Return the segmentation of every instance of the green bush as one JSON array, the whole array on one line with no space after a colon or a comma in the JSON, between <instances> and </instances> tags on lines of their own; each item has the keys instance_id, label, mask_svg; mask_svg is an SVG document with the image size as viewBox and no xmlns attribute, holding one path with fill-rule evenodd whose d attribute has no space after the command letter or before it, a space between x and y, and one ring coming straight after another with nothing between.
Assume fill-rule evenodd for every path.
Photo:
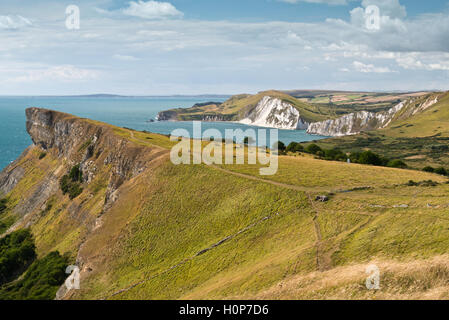
<instances>
[{"instance_id":1,"label":"green bush","mask_svg":"<svg viewBox=\"0 0 449 320\"><path fill-rule=\"evenodd\" d=\"M19 275L33 262L36 257L34 241L29 229L21 229L10 234L0 239L0 285L4 284L14 279Z\"/></svg>"},{"instance_id":2,"label":"green bush","mask_svg":"<svg viewBox=\"0 0 449 320\"><path fill-rule=\"evenodd\" d=\"M82 172L79 165L75 165L70 171L68 175L64 175L60 180L60 188L64 195L68 193L71 200L72 198L72 200L77 197L83 192L83 188L82 188L80 183L82 182Z\"/></svg>"},{"instance_id":3,"label":"green bush","mask_svg":"<svg viewBox=\"0 0 449 320\"><path fill-rule=\"evenodd\" d=\"M437 174L444 175L448 175L448 173L446 169L442 167L440 167L434 170L436 171L433 171Z\"/></svg>"},{"instance_id":4,"label":"green bush","mask_svg":"<svg viewBox=\"0 0 449 320\"><path fill-rule=\"evenodd\" d=\"M338 149L328 149L324 150L324 156L326 160L327 160L346 161L347 157L345 153Z\"/></svg>"},{"instance_id":5,"label":"green bush","mask_svg":"<svg viewBox=\"0 0 449 320\"><path fill-rule=\"evenodd\" d=\"M316 154L321 151L323 151L318 145L314 144L309 144L311 145L308 145L305 149L306 152L312 154Z\"/></svg>"},{"instance_id":6,"label":"green bush","mask_svg":"<svg viewBox=\"0 0 449 320\"><path fill-rule=\"evenodd\" d=\"M66 257L62 257L58 252L51 252L45 257L34 262L28 269L22 279L12 284L3 287L0 291L0 300L50 300L54 299L58 289L64 282L67 277L65 270L69 261Z\"/></svg>"},{"instance_id":7,"label":"green bush","mask_svg":"<svg viewBox=\"0 0 449 320\"><path fill-rule=\"evenodd\" d=\"M285 144L281 141L278 141L274 143L273 146L274 150L277 146L277 148L279 152L280 153L281 153L285 152L286 148Z\"/></svg>"},{"instance_id":8,"label":"green bush","mask_svg":"<svg viewBox=\"0 0 449 320\"><path fill-rule=\"evenodd\" d=\"M40 160L46 157L47 153L45 152L41 152L39 156L39 160Z\"/></svg>"},{"instance_id":9,"label":"green bush","mask_svg":"<svg viewBox=\"0 0 449 320\"><path fill-rule=\"evenodd\" d=\"M382 161L380 157L376 154L371 151L365 151L361 153L358 159L358 163L362 164L366 164L379 166L382 165Z\"/></svg>"},{"instance_id":10,"label":"green bush","mask_svg":"<svg viewBox=\"0 0 449 320\"><path fill-rule=\"evenodd\" d=\"M71 184L68 191L70 199L72 200L79 196L83 191L83 189L79 184L75 183Z\"/></svg>"},{"instance_id":11,"label":"green bush","mask_svg":"<svg viewBox=\"0 0 449 320\"><path fill-rule=\"evenodd\" d=\"M423 171L432 173L436 171L435 170L434 168L430 166L425 166L427 167L423 168Z\"/></svg>"},{"instance_id":12,"label":"green bush","mask_svg":"<svg viewBox=\"0 0 449 320\"><path fill-rule=\"evenodd\" d=\"M75 165L70 171L69 175L70 179L74 182L81 182L82 180L82 172L80 169L80 165L78 164L79 165Z\"/></svg>"},{"instance_id":13,"label":"green bush","mask_svg":"<svg viewBox=\"0 0 449 320\"><path fill-rule=\"evenodd\" d=\"M396 168L400 168L404 169L407 168L407 164L400 160L392 160L388 162L387 166L389 167Z\"/></svg>"},{"instance_id":14,"label":"green bush","mask_svg":"<svg viewBox=\"0 0 449 320\"><path fill-rule=\"evenodd\" d=\"M291 152L295 153L296 152L300 152L304 151L304 147L299 143L295 142L291 142L287 147L286 150L287 152Z\"/></svg>"},{"instance_id":15,"label":"green bush","mask_svg":"<svg viewBox=\"0 0 449 320\"><path fill-rule=\"evenodd\" d=\"M7 208L7 199L0 199L0 214L2 214Z\"/></svg>"},{"instance_id":16,"label":"green bush","mask_svg":"<svg viewBox=\"0 0 449 320\"><path fill-rule=\"evenodd\" d=\"M60 180L60 189L62 190L63 194L67 194L69 190L71 182L69 177L68 175L64 175Z\"/></svg>"}]
</instances>

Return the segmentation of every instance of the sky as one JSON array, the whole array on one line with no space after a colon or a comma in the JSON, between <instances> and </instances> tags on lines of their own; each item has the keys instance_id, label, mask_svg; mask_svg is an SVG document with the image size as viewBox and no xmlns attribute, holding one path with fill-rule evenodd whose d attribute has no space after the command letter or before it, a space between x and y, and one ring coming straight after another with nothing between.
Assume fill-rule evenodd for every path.
<instances>
[{"instance_id":1,"label":"sky","mask_svg":"<svg viewBox=\"0 0 449 320\"><path fill-rule=\"evenodd\" d=\"M383 91L449 90L449 0L420 1L416 0L168 0L164 1L130 0L15 0L0 2L0 95L69 95L103 93L128 95L221 94L254 93L265 90L319 89ZM79 29L75 11L68 10L74 7L79 8Z\"/></svg>"}]
</instances>

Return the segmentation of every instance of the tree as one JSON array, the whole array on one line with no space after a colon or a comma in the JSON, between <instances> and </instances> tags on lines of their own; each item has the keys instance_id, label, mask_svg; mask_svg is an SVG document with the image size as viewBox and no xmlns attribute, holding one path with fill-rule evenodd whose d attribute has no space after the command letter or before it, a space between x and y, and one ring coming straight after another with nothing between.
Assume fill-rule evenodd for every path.
<instances>
[{"instance_id":1,"label":"tree","mask_svg":"<svg viewBox=\"0 0 449 320\"><path fill-rule=\"evenodd\" d=\"M295 142L292 142L287 146L286 151L289 152L300 152L304 151L304 147L299 143Z\"/></svg>"},{"instance_id":2,"label":"tree","mask_svg":"<svg viewBox=\"0 0 449 320\"><path fill-rule=\"evenodd\" d=\"M446 169L442 167L438 167L440 168L435 169L435 173L437 174L444 175L448 175L448 173Z\"/></svg>"},{"instance_id":3,"label":"tree","mask_svg":"<svg viewBox=\"0 0 449 320\"><path fill-rule=\"evenodd\" d=\"M316 154L321 151L323 150L317 145L315 144L311 144L309 145L305 148L305 151L312 154Z\"/></svg>"},{"instance_id":4,"label":"tree","mask_svg":"<svg viewBox=\"0 0 449 320\"><path fill-rule=\"evenodd\" d=\"M286 148L285 144L281 141L278 141L273 144L273 148L275 149L277 148L279 152L280 153L284 153L286 149Z\"/></svg>"},{"instance_id":5,"label":"tree","mask_svg":"<svg viewBox=\"0 0 449 320\"><path fill-rule=\"evenodd\" d=\"M425 172L429 172L431 173L435 172L435 169L434 168L430 166L427 166L423 168L424 173Z\"/></svg>"},{"instance_id":6,"label":"tree","mask_svg":"<svg viewBox=\"0 0 449 320\"><path fill-rule=\"evenodd\" d=\"M387 166L389 167L396 168L400 168L404 169L407 168L407 163L406 165L403 161L399 160L392 160L388 162Z\"/></svg>"},{"instance_id":7,"label":"tree","mask_svg":"<svg viewBox=\"0 0 449 320\"><path fill-rule=\"evenodd\" d=\"M383 164L381 157L369 150L361 153L358 160L358 163L363 164L367 164L371 165L380 166Z\"/></svg>"}]
</instances>

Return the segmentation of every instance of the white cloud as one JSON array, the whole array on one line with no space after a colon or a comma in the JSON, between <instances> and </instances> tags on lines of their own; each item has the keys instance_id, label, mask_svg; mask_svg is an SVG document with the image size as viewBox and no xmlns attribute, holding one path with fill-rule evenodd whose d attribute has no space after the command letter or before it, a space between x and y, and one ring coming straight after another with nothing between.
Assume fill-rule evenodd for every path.
<instances>
[{"instance_id":1,"label":"white cloud","mask_svg":"<svg viewBox=\"0 0 449 320\"><path fill-rule=\"evenodd\" d=\"M125 15L138 17L146 19L158 19L179 18L183 16L183 13L178 10L170 3L166 2L150 1L146 2L139 0L137 2L133 1L129 2L129 7L122 10Z\"/></svg>"},{"instance_id":2,"label":"white cloud","mask_svg":"<svg viewBox=\"0 0 449 320\"><path fill-rule=\"evenodd\" d=\"M136 61L141 60L133 56L128 55L124 55L116 54L112 57L115 59L125 61Z\"/></svg>"},{"instance_id":3,"label":"white cloud","mask_svg":"<svg viewBox=\"0 0 449 320\"><path fill-rule=\"evenodd\" d=\"M17 29L29 26L33 25L32 24L30 20L26 18L19 15L14 16L12 15L9 15L5 16L0 16L0 29Z\"/></svg>"},{"instance_id":4,"label":"white cloud","mask_svg":"<svg viewBox=\"0 0 449 320\"><path fill-rule=\"evenodd\" d=\"M73 32L65 29L63 23L56 18L49 20L47 16L33 16L34 27L20 32L2 32L2 44L0 48L0 64L10 66L17 62L17 70L0 70L0 93L32 93L111 92L127 94L222 93L254 92L266 89L313 88L364 90L420 89L447 87L447 77L449 66L449 14L445 12L408 17L398 1L386 1L380 4L383 22L378 32L368 32L363 25L346 20L331 20L308 23L285 21L244 22L235 20L209 20L167 19L180 16L175 8L151 13L139 12L150 19L124 19L124 10L131 8L131 3L124 8L100 13L90 6L91 14L85 12L81 31ZM97 0L96 5L105 7L109 0ZM374 1L360 3L363 16L365 6ZM133 0L134 4L140 6L149 2ZM30 16L30 12L20 12L25 16ZM2 12L17 12L11 9ZM215 75L204 77L200 74ZM100 74L102 81L96 80ZM6 82L12 78L14 82Z\"/></svg>"},{"instance_id":5,"label":"white cloud","mask_svg":"<svg viewBox=\"0 0 449 320\"><path fill-rule=\"evenodd\" d=\"M415 70L438 71L449 71L449 53L432 53L424 54L416 52L410 53L398 53L396 56L396 60L399 66L405 69L410 70Z\"/></svg>"},{"instance_id":6,"label":"white cloud","mask_svg":"<svg viewBox=\"0 0 449 320\"><path fill-rule=\"evenodd\" d=\"M61 65L59 66L55 66L43 68L37 68L33 69L25 68L21 69L10 70L11 73L21 73L20 75L7 79L7 82L23 83L50 80L69 81L73 81L88 80L97 78L99 72L91 70L78 68L71 65Z\"/></svg>"},{"instance_id":7,"label":"white cloud","mask_svg":"<svg viewBox=\"0 0 449 320\"><path fill-rule=\"evenodd\" d=\"M359 72L366 73L388 73L393 72L387 67L377 67L372 64L365 64L363 63L358 61L354 61L353 64L354 69Z\"/></svg>"}]
</instances>

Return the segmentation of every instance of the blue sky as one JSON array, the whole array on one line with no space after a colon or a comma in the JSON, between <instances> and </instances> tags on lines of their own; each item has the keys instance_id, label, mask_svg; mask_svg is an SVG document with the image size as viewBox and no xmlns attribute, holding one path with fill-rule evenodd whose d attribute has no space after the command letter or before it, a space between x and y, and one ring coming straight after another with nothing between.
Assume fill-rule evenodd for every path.
<instances>
[{"instance_id":1,"label":"blue sky","mask_svg":"<svg viewBox=\"0 0 449 320\"><path fill-rule=\"evenodd\" d=\"M79 0L64 1L58 0L16 0L0 4L0 95L42 95L108 93L136 95L211 94L251 93L269 89L329 89L352 90L406 90L449 89L449 0L416 1L396 0L170 0L165 1ZM80 9L80 30L70 30L65 27L66 7L75 3ZM379 28L367 29L367 7L375 5L379 10Z\"/></svg>"}]
</instances>

